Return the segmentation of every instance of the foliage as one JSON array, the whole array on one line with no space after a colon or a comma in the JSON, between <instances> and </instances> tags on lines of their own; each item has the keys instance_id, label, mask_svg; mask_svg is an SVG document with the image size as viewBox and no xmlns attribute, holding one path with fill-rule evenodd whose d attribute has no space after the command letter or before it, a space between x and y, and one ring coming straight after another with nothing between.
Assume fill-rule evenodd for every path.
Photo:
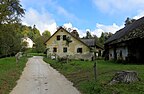
<instances>
[{"instance_id":1,"label":"foliage","mask_svg":"<svg viewBox=\"0 0 144 94\"><path fill-rule=\"evenodd\" d=\"M22 7L22 5L21 5L19 0L0 0L0 24L8 23L12 23L19 22L20 21L20 17L23 16L24 12L24 9Z\"/></svg>"},{"instance_id":2,"label":"foliage","mask_svg":"<svg viewBox=\"0 0 144 94\"><path fill-rule=\"evenodd\" d=\"M36 27L36 25L32 26L34 27L24 25L20 25L21 29L21 33L22 37L29 37L31 39L33 39L31 40L35 43L35 47L33 51L34 52L38 52L38 53L42 52L42 54L45 50L44 40L43 37L44 35L44 38L48 33L49 35L51 34L46 31L44 34L43 32L43 36L42 36L41 37L40 32Z\"/></svg>"},{"instance_id":3,"label":"foliage","mask_svg":"<svg viewBox=\"0 0 144 94\"><path fill-rule=\"evenodd\" d=\"M42 36L43 42L47 42L45 41L49 39L51 35L50 31L46 30L42 33Z\"/></svg>"},{"instance_id":4,"label":"foliage","mask_svg":"<svg viewBox=\"0 0 144 94\"><path fill-rule=\"evenodd\" d=\"M27 60L27 58L23 57L20 59L19 63L16 63L15 58L13 57L9 57L11 58L1 58L0 61L0 75L1 73L0 80L0 94L9 94L11 90L15 87L16 83L16 82L19 78L26 64Z\"/></svg>"},{"instance_id":5,"label":"foliage","mask_svg":"<svg viewBox=\"0 0 144 94\"><path fill-rule=\"evenodd\" d=\"M42 38L40 38L41 36L39 30L34 26L33 28L28 26L22 25L18 23L14 23L16 24L4 24L0 25L0 45L1 43L0 48L0 57L8 56L13 55L14 55L18 52L21 51L25 52L26 51L26 47L27 43L24 42L24 44L21 39L24 37L28 37L32 39L35 43L37 46L38 52L41 52L43 49L44 51L44 46ZM39 43L41 44L38 44ZM40 50L41 48L41 51Z\"/></svg>"},{"instance_id":6,"label":"foliage","mask_svg":"<svg viewBox=\"0 0 144 94\"><path fill-rule=\"evenodd\" d=\"M50 64L52 66L58 70L63 74L71 81L74 83L74 87L75 86L84 94L143 94L144 92L144 85L143 87L144 81L144 75L143 73L144 65L128 65L118 64L114 62L101 60L97 60L97 81L94 80L93 67L94 63L91 61L73 61L75 60L68 62L70 63L65 63L63 64L54 60L49 60L51 59L44 58L44 60ZM140 79L142 80L139 82L127 84L124 84L108 85L109 81L111 80L115 73L123 70L130 70L137 71Z\"/></svg>"},{"instance_id":7,"label":"foliage","mask_svg":"<svg viewBox=\"0 0 144 94\"><path fill-rule=\"evenodd\" d=\"M37 41L37 37L38 39L41 35L40 36L40 31L37 29L35 25L34 24L32 31L32 39L35 43Z\"/></svg>"},{"instance_id":8,"label":"foliage","mask_svg":"<svg viewBox=\"0 0 144 94\"><path fill-rule=\"evenodd\" d=\"M111 32L102 32L102 33L99 39L99 42L104 45L105 41L113 35Z\"/></svg>"},{"instance_id":9,"label":"foliage","mask_svg":"<svg viewBox=\"0 0 144 94\"><path fill-rule=\"evenodd\" d=\"M125 25L128 25L134 22L135 20L136 19L132 19L128 17L127 18L125 21Z\"/></svg>"},{"instance_id":10,"label":"foliage","mask_svg":"<svg viewBox=\"0 0 144 94\"><path fill-rule=\"evenodd\" d=\"M20 46L21 42L21 38L20 31L17 29L16 28L17 24L4 24L0 26L1 30L0 28L0 45L1 43L0 48L0 57L5 56L11 55L17 53L21 48L21 44Z\"/></svg>"},{"instance_id":11,"label":"foliage","mask_svg":"<svg viewBox=\"0 0 144 94\"><path fill-rule=\"evenodd\" d=\"M50 31L46 30L42 33L42 36L45 36L50 37L51 35Z\"/></svg>"},{"instance_id":12,"label":"foliage","mask_svg":"<svg viewBox=\"0 0 144 94\"><path fill-rule=\"evenodd\" d=\"M20 24L21 34L24 36L22 37L27 37L31 38L32 36L32 27L31 26L21 25Z\"/></svg>"},{"instance_id":13,"label":"foliage","mask_svg":"<svg viewBox=\"0 0 144 94\"><path fill-rule=\"evenodd\" d=\"M0 48L0 57L8 56L9 55L13 55L19 51L21 47L21 38L20 29L19 25L20 17L22 17L24 13L24 10L20 4L20 1L18 0L0 0L0 45L1 43Z\"/></svg>"},{"instance_id":14,"label":"foliage","mask_svg":"<svg viewBox=\"0 0 144 94\"><path fill-rule=\"evenodd\" d=\"M99 39L100 43L104 44L105 40L105 37L103 31Z\"/></svg>"},{"instance_id":15,"label":"foliage","mask_svg":"<svg viewBox=\"0 0 144 94\"><path fill-rule=\"evenodd\" d=\"M45 49L45 47L44 43L42 39L42 37L38 37L35 41L35 51L38 53L44 53Z\"/></svg>"},{"instance_id":16,"label":"foliage","mask_svg":"<svg viewBox=\"0 0 144 94\"><path fill-rule=\"evenodd\" d=\"M92 36L90 32L88 30L86 33L86 39L88 39L92 38Z\"/></svg>"},{"instance_id":17,"label":"foliage","mask_svg":"<svg viewBox=\"0 0 144 94\"><path fill-rule=\"evenodd\" d=\"M24 25L20 25L21 31L22 36L24 37L28 37L34 41L35 42L37 38L38 38L42 35L40 35L40 31L37 29L35 25L33 27Z\"/></svg>"},{"instance_id":18,"label":"foliage","mask_svg":"<svg viewBox=\"0 0 144 94\"><path fill-rule=\"evenodd\" d=\"M70 46L69 45L69 43L71 43L72 42L71 37L67 36L69 37L66 37L66 45Z\"/></svg>"},{"instance_id":19,"label":"foliage","mask_svg":"<svg viewBox=\"0 0 144 94\"><path fill-rule=\"evenodd\" d=\"M34 53L30 52L32 53L28 52L27 56L31 56L29 57L36 56L45 56L45 54L43 53Z\"/></svg>"}]
</instances>

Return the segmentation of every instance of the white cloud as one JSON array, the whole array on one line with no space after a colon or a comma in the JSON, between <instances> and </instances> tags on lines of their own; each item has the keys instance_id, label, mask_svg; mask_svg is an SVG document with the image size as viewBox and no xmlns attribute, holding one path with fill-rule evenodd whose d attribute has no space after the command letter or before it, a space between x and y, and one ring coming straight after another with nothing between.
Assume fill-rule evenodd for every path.
<instances>
[{"instance_id":1,"label":"white cloud","mask_svg":"<svg viewBox=\"0 0 144 94\"><path fill-rule=\"evenodd\" d=\"M80 38L81 38L86 35L86 31L79 29L73 26L72 23L68 22L70 23L66 23L62 26L65 28L67 28L65 29L69 31L69 27L71 29L70 32L73 30L77 30L78 33Z\"/></svg>"},{"instance_id":2,"label":"white cloud","mask_svg":"<svg viewBox=\"0 0 144 94\"><path fill-rule=\"evenodd\" d=\"M36 25L36 26L40 31L41 34L44 30L49 30L51 33L52 35L56 30L56 28L57 26L55 21L52 17L51 19L51 14L47 13L49 12L43 11L40 13L37 11L31 8L32 9L29 9L26 13L24 18L22 18L22 23L26 25L30 25L31 26Z\"/></svg>"},{"instance_id":3,"label":"white cloud","mask_svg":"<svg viewBox=\"0 0 144 94\"><path fill-rule=\"evenodd\" d=\"M68 31L68 28L71 28L72 30L76 29L78 31L79 35L81 38L85 36L86 36L86 32L88 31L93 35L97 35L95 36L100 37L102 32L110 32L114 34L115 32L124 27L124 25L119 26L114 23L111 25L106 25L97 23L95 29L96 30L85 29L87 30L82 30L75 27L73 27L72 23L68 22L70 23L66 23L63 25Z\"/></svg>"},{"instance_id":4,"label":"white cloud","mask_svg":"<svg viewBox=\"0 0 144 94\"><path fill-rule=\"evenodd\" d=\"M137 15L132 18L137 19L138 19L144 16L144 11L140 10Z\"/></svg>"},{"instance_id":5,"label":"white cloud","mask_svg":"<svg viewBox=\"0 0 144 94\"><path fill-rule=\"evenodd\" d=\"M65 23L63 26L68 29L69 28L73 28L72 23L68 22L70 23Z\"/></svg>"},{"instance_id":6,"label":"white cloud","mask_svg":"<svg viewBox=\"0 0 144 94\"><path fill-rule=\"evenodd\" d=\"M144 5L143 7L144 3L144 0L92 0L94 4L95 4L97 8L101 10L103 12L115 14L116 13L121 13L132 12L139 9L144 9Z\"/></svg>"},{"instance_id":7,"label":"white cloud","mask_svg":"<svg viewBox=\"0 0 144 94\"><path fill-rule=\"evenodd\" d=\"M105 25L97 23L96 25L96 29L90 33L94 34L92 35L97 35L97 37L100 37L102 32L110 32L114 34L115 32L125 26L122 26L124 25L119 26L114 23L111 25Z\"/></svg>"},{"instance_id":8,"label":"white cloud","mask_svg":"<svg viewBox=\"0 0 144 94\"><path fill-rule=\"evenodd\" d=\"M78 21L78 19L75 15L71 13L66 9L59 5L57 1L55 0L42 0L44 1L38 0L19 0L23 3L22 4L26 10L25 18L22 19L22 23L26 25L30 25L33 26L35 24L38 29L39 29L41 33L45 30L47 30L51 31L51 35L52 34L56 31L57 25L55 19L60 20L62 20L58 18L60 17L64 17L66 19L64 20L71 21ZM51 13L52 13L51 15L48 11L50 7L52 11ZM58 17L54 16L52 15L58 15ZM52 16L54 17L56 18L52 18Z\"/></svg>"},{"instance_id":9,"label":"white cloud","mask_svg":"<svg viewBox=\"0 0 144 94\"><path fill-rule=\"evenodd\" d=\"M23 23L23 24L28 25L34 26L33 25L35 24L38 29L39 29L41 33L45 30L49 30L51 33L52 34L56 31L57 25L54 19L52 17L51 19L51 14L47 13L49 12L43 11L40 13L37 11L31 8L32 9L29 9L26 13L25 18L22 19ZM123 27L123 25L121 26L116 25L115 23L111 25L106 25L97 23L95 29L96 30L85 29L87 30L82 30L77 28L72 25L72 23L68 22L70 23L66 23L62 25L68 29L68 28L72 28L70 29L75 30L73 29L77 30L80 36L81 37L86 36L86 31L90 31L92 35L97 35L99 38L101 34L103 32L110 32L114 33L118 30ZM139 16L134 16L137 17Z\"/></svg>"},{"instance_id":10,"label":"white cloud","mask_svg":"<svg viewBox=\"0 0 144 94\"><path fill-rule=\"evenodd\" d=\"M53 10L53 12L56 16L57 13L58 15L65 18L66 20L73 21L73 20L78 21L79 19L72 13L60 5L57 0L21 0L22 4L27 8L33 7L34 8L40 9L43 8L48 10L49 8Z\"/></svg>"},{"instance_id":11,"label":"white cloud","mask_svg":"<svg viewBox=\"0 0 144 94\"><path fill-rule=\"evenodd\" d=\"M96 25L96 29L92 31L91 32L92 35L98 35L96 36L100 37L102 32L110 32L114 34L115 32L124 27L124 24L119 26L118 25L114 23L111 25L106 25L97 23ZM144 17L144 11L142 10L138 11L138 14L135 16L131 18L138 19L142 17Z\"/></svg>"},{"instance_id":12,"label":"white cloud","mask_svg":"<svg viewBox=\"0 0 144 94\"><path fill-rule=\"evenodd\" d=\"M90 29L86 29L86 31L90 32L91 30Z\"/></svg>"}]
</instances>

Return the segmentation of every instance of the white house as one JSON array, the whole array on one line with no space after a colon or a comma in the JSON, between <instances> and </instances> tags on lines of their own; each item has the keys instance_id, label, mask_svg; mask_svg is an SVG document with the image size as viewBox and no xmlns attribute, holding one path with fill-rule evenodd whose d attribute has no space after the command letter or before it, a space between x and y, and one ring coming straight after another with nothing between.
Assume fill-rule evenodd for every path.
<instances>
[{"instance_id":1,"label":"white house","mask_svg":"<svg viewBox=\"0 0 144 94\"><path fill-rule=\"evenodd\" d=\"M23 39L22 37L22 42L27 42L27 48L32 48L35 43L29 38L28 37L24 37Z\"/></svg>"}]
</instances>

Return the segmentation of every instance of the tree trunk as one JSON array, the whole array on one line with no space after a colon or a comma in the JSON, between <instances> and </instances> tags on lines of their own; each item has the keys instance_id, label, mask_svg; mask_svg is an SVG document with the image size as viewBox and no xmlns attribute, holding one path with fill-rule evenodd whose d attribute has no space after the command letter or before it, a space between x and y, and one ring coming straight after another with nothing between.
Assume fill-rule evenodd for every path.
<instances>
[{"instance_id":1,"label":"tree trunk","mask_svg":"<svg viewBox=\"0 0 144 94\"><path fill-rule=\"evenodd\" d=\"M110 82L109 84L112 85L118 83L128 83L135 82L140 80L138 77L137 73L134 71L120 71L122 72L117 72Z\"/></svg>"}]
</instances>

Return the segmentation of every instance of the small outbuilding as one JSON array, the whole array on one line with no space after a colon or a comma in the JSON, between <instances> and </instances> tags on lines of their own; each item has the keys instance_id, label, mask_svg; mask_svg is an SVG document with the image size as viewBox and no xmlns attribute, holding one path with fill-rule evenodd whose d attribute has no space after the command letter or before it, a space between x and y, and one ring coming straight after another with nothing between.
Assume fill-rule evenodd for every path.
<instances>
[{"instance_id":1,"label":"small outbuilding","mask_svg":"<svg viewBox=\"0 0 144 94\"><path fill-rule=\"evenodd\" d=\"M23 39L22 37L22 42L26 42L27 44L27 48L33 48L33 46L35 43L28 37L24 37Z\"/></svg>"}]
</instances>

